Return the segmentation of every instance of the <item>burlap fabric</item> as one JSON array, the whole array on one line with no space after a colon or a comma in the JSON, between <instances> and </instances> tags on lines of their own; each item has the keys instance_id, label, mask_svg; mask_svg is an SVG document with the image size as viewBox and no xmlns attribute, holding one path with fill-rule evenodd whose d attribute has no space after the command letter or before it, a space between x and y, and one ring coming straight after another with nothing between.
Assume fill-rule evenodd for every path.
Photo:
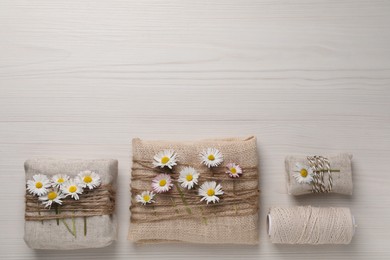
<instances>
[{"instance_id":1,"label":"burlap fabric","mask_svg":"<svg viewBox=\"0 0 390 260\"><path fill-rule=\"evenodd\" d=\"M353 190L352 175L352 155L344 153L332 156L324 156L329 159L330 165L331 170L337 170L340 172L332 172L332 177L333 183L331 193L336 193L340 194L351 195ZM312 185L307 183L301 184L297 182L293 175L296 168L296 164L297 162L304 165L309 165L307 158L307 156L287 156L285 160L285 165L286 175L288 194L293 195L299 195L308 194L312 193ZM328 182L327 173L324 174L324 179L326 183Z\"/></svg>"},{"instance_id":2,"label":"burlap fabric","mask_svg":"<svg viewBox=\"0 0 390 260\"><path fill-rule=\"evenodd\" d=\"M140 243L182 242L222 244L258 244L258 160L255 136L241 139L237 138L205 140L194 142L146 141L138 139L133 139L133 160L131 189L132 193L131 220L128 239ZM176 181L180 171L185 166L192 166L200 173L199 186L205 181L215 180L221 184L225 193L219 203L206 205L197 194L198 186L192 190L182 189L182 195L175 185L171 191L156 198L156 203L143 206L135 201L135 196L144 190L151 190L151 180L162 171L158 168L153 168L152 161L155 154L164 149L173 149L177 152L179 162L170 174ZM218 167L210 169L201 164L199 156L200 152L208 147L220 149L224 157L224 162ZM239 164L243 168L244 174L239 178L232 179L225 173L226 165L231 162ZM181 195L185 197L185 204Z\"/></svg>"},{"instance_id":3,"label":"burlap fabric","mask_svg":"<svg viewBox=\"0 0 390 260\"><path fill-rule=\"evenodd\" d=\"M38 213L26 212L25 231L24 240L29 247L35 249L59 249L66 250L71 249L94 248L105 247L112 243L117 238L117 223L115 215L116 214L86 217L87 221L87 232L84 237L84 217L78 217L74 218L76 232L76 237L70 234L62 222L57 225L57 220L54 219L46 220L28 220L30 216L33 219ZM118 171L118 164L117 160L66 160L46 159L35 159L26 161L25 166L26 180L32 179L32 176L36 174L44 174L50 177L56 174L66 174L73 177L81 171L88 170L92 170L99 174L102 182L100 189L104 190L109 187L115 190ZM99 195L97 199L101 199L106 196L107 191L98 191ZM43 216L52 216L54 212L40 212L39 214ZM72 222L68 217L66 220L68 225L72 226ZM83 195L80 195L80 201L83 201ZM73 212L77 214L80 212Z\"/></svg>"}]
</instances>

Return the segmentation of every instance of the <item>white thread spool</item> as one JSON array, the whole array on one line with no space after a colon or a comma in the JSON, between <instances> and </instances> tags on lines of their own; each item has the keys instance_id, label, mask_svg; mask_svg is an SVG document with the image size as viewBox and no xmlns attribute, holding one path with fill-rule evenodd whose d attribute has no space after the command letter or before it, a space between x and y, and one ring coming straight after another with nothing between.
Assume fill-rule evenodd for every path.
<instances>
[{"instance_id":1,"label":"white thread spool","mask_svg":"<svg viewBox=\"0 0 390 260\"><path fill-rule=\"evenodd\" d=\"M356 227L355 219L348 208L319 208L308 206L304 207L300 207L284 208L280 207L272 208L267 216L267 220L268 234L272 243L281 244L349 244L354 236Z\"/></svg>"}]
</instances>

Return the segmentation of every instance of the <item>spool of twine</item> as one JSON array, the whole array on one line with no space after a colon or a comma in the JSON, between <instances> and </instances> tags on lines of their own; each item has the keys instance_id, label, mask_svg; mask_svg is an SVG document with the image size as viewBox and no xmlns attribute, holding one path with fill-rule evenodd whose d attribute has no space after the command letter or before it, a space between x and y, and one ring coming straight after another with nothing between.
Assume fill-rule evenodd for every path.
<instances>
[{"instance_id":1,"label":"spool of twine","mask_svg":"<svg viewBox=\"0 0 390 260\"><path fill-rule=\"evenodd\" d=\"M271 208L267 218L268 228L268 233L272 243L281 244L309 244L313 245L326 244L349 244L351 241L356 227L354 219L349 208L335 207L324 208L307 206L299 206L290 208L278 207Z\"/></svg>"}]
</instances>

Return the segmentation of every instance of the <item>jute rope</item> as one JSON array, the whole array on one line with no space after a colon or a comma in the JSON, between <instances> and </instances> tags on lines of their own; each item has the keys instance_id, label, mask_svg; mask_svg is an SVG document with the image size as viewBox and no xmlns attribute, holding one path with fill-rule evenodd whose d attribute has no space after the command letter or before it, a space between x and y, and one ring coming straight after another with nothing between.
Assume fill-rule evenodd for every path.
<instances>
[{"instance_id":1,"label":"jute rope","mask_svg":"<svg viewBox=\"0 0 390 260\"><path fill-rule=\"evenodd\" d=\"M47 208L39 201L37 196L30 194L25 195L26 208L25 213L25 220L30 221L34 221L80 217L89 217L94 216L109 215L113 213L115 209L115 191L111 185L103 185L91 190L85 189L79 200L75 200L69 197L62 200L62 205L53 205L51 209ZM53 207L57 207L57 210L54 210Z\"/></svg>"},{"instance_id":2,"label":"jute rope","mask_svg":"<svg viewBox=\"0 0 390 260\"><path fill-rule=\"evenodd\" d=\"M328 193L332 191L333 183L332 174L329 160L326 158L322 156L308 156L307 159L311 168L313 169L314 173L312 185L312 192L315 193ZM324 176L324 172L326 172L328 176L328 185L325 184Z\"/></svg>"},{"instance_id":3,"label":"jute rope","mask_svg":"<svg viewBox=\"0 0 390 260\"><path fill-rule=\"evenodd\" d=\"M197 172L201 173L197 184L201 184L205 181L216 181L221 184L224 192L218 203L211 203L207 204L203 201L200 201L201 197L198 194L198 187L190 190L181 187L177 181L179 174L175 169L181 166L190 166L181 163L172 170L153 167L150 161L137 160L133 160L132 175L132 184L136 182L149 183L149 187L154 177L158 174L165 173L170 175L175 184L169 192L165 193L157 194L155 198L155 203L145 205L141 205L135 201L135 196L145 190L131 185L132 197L132 202L130 208L132 213L131 220L134 223L145 223L164 220L196 218L195 219L205 218L211 214L214 216L244 216L257 213L258 209L258 201L259 191L257 185L243 189L235 188L241 184L249 181L257 183L258 180L257 167L242 167L244 173L238 178L231 178L226 172L226 167L216 167Z\"/></svg>"},{"instance_id":4,"label":"jute rope","mask_svg":"<svg viewBox=\"0 0 390 260\"><path fill-rule=\"evenodd\" d=\"M299 207L285 208L279 207L271 208L268 219L269 231L269 235L272 243L285 244L310 244L314 245L321 244L349 244L351 241L354 234L355 224L349 208L336 208L332 207L328 208L320 208L308 206L304 207Z\"/></svg>"}]
</instances>

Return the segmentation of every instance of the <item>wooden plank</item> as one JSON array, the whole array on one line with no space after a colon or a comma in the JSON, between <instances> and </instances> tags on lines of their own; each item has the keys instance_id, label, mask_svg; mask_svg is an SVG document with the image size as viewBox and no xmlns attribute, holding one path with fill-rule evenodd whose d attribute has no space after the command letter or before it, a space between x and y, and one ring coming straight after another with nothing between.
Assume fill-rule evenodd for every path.
<instances>
[{"instance_id":1,"label":"wooden plank","mask_svg":"<svg viewBox=\"0 0 390 260\"><path fill-rule=\"evenodd\" d=\"M1 0L0 5L0 203L0 255L1 259L127 259L131 257L139 259L242 259L390 259L390 201L387 163L390 151L390 2L377 0L337 1L286 1L249 0L201 1L177 0L53 1ZM129 219L130 143L133 137L182 140L208 137L253 135L259 138L261 201L260 216L261 242L259 246L167 245L137 247L126 240ZM120 224L118 243L107 248L66 252L40 252L29 249L23 242L24 182L23 162L29 157L48 156L71 158L119 158L118 216ZM275 246L270 243L265 232L265 216L270 206L308 205L320 206L346 206L351 208L358 225L355 238L349 246ZM293 198L287 195L283 175L285 154L335 153L345 151L354 153L354 195L350 197L341 196Z\"/></svg>"}]
</instances>

